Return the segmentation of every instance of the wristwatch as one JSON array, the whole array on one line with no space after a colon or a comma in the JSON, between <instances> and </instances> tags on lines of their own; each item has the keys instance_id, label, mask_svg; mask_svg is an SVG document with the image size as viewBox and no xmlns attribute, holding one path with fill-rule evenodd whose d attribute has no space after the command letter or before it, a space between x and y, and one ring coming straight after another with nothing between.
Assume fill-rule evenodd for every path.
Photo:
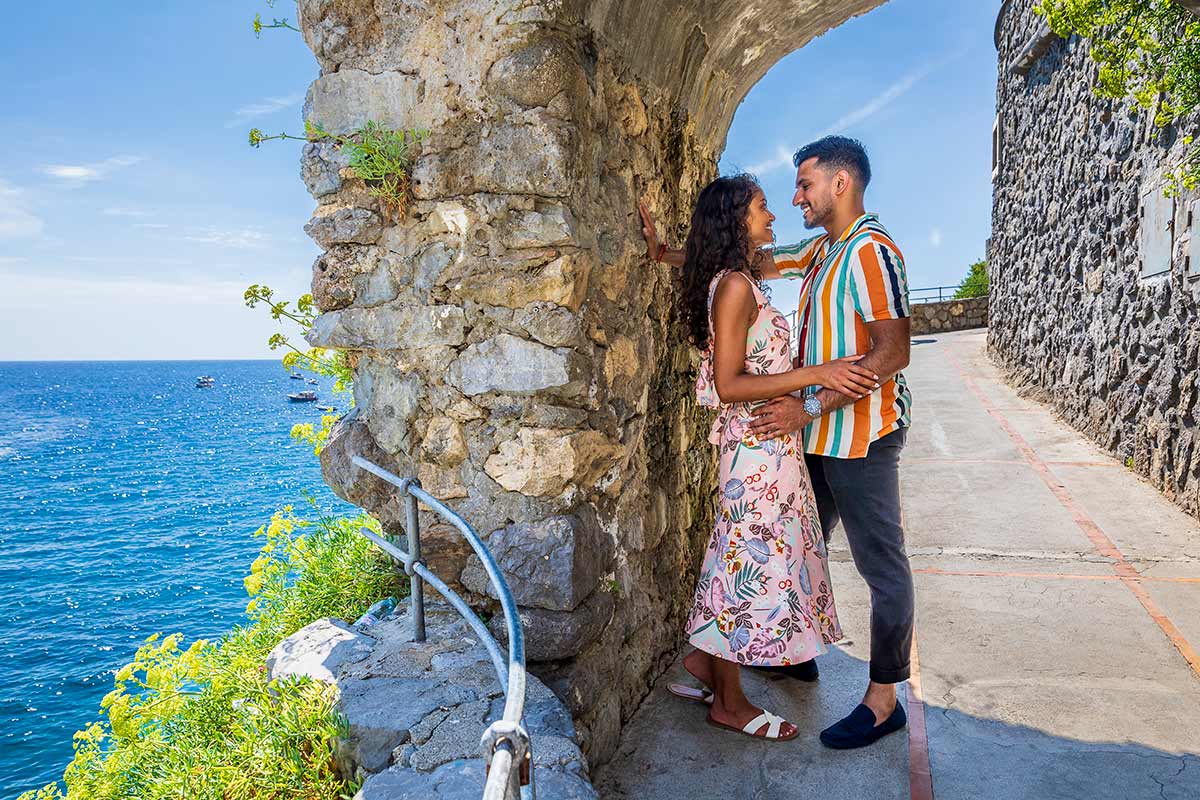
<instances>
[{"instance_id":1,"label":"wristwatch","mask_svg":"<svg viewBox=\"0 0 1200 800\"><path fill-rule=\"evenodd\" d=\"M804 400L803 409L805 413L814 419L819 418L823 412L822 404L816 395L811 395Z\"/></svg>"}]
</instances>

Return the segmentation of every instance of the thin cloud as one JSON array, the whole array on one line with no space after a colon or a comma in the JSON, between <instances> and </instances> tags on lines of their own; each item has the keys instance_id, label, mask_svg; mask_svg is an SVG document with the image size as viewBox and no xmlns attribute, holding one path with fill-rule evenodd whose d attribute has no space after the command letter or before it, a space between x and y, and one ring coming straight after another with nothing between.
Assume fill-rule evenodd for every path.
<instances>
[{"instance_id":1,"label":"thin cloud","mask_svg":"<svg viewBox=\"0 0 1200 800\"><path fill-rule=\"evenodd\" d=\"M100 162L88 164L59 164L45 165L40 168L43 173L62 180L77 184L104 179L116 170L134 165L145 160L144 156L132 155L113 157Z\"/></svg>"},{"instance_id":2,"label":"thin cloud","mask_svg":"<svg viewBox=\"0 0 1200 800\"><path fill-rule=\"evenodd\" d=\"M958 50L940 59L926 64L911 72L859 107L846 114L827 127L811 137L814 140L842 132L859 124L879 113L909 91L918 83L934 72L965 53L965 50ZM748 171L758 175L764 174L792 165L792 154L782 146L777 146L776 155L750 167Z\"/></svg>"},{"instance_id":3,"label":"thin cloud","mask_svg":"<svg viewBox=\"0 0 1200 800\"><path fill-rule=\"evenodd\" d=\"M940 229L935 227L930 231L929 241L932 247L937 248L941 246L943 239L942 233Z\"/></svg>"},{"instance_id":4,"label":"thin cloud","mask_svg":"<svg viewBox=\"0 0 1200 800\"><path fill-rule=\"evenodd\" d=\"M24 191L0 179L0 240L38 237L43 232L44 226L42 220L29 210L25 202Z\"/></svg>"},{"instance_id":5,"label":"thin cloud","mask_svg":"<svg viewBox=\"0 0 1200 800\"><path fill-rule=\"evenodd\" d=\"M165 229L169 227L169 225L162 223L134 223L134 228L151 229Z\"/></svg>"},{"instance_id":6,"label":"thin cloud","mask_svg":"<svg viewBox=\"0 0 1200 800\"><path fill-rule=\"evenodd\" d=\"M104 208L102 213L108 216L127 217L138 218L151 216L150 212L135 208L113 207Z\"/></svg>"},{"instance_id":7,"label":"thin cloud","mask_svg":"<svg viewBox=\"0 0 1200 800\"><path fill-rule=\"evenodd\" d=\"M758 176L763 175L792 164L793 153L781 145L778 144L775 156L758 163L751 165L746 168L746 172Z\"/></svg>"},{"instance_id":8,"label":"thin cloud","mask_svg":"<svg viewBox=\"0 0 1200 800\"><path fill-rule=\"evenodd\" d=\"M233 230L225 230L214 228L209 228L202 231L192 233L181 237L185 241L216 245L240 249L253 249L261 246L269 237L263 232L248 228Z\"/></svg>"},{"instance_id":9,"label":"thin cloud","mask_svg":"<svg viewBox=\"0 0 1200 800\"><path fill-rule=\"evenodd\" d=\"M252 119L268 115L299 105L305 97L301 94L293 94L282 97L267 98L261 101L242 106L235 110L233 119L225 124L225 128L232 128L243 124Z\"/></svg>"}]
</instances>

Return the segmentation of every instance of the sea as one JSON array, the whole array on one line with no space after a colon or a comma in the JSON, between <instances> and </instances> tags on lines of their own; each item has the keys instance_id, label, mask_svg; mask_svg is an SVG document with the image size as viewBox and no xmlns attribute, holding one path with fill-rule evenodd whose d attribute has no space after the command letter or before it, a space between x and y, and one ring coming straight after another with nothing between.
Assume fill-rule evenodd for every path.
<instances>
[{"instance_id":1,"label":"sea","mask_svg":"<svg viewBox=\"0 0 1200 800\"><path fill-rule=\"evenodd\" d=\"M99 718L99 701L113 686L114 672L132 659L140 643L155 632L181 632L185 640L218 637L243 618L247 598L241 582L262 543L252 535L279 508L291 504L302 514L314 504L326 512L351 513L354 508L335 497L321 479L319 464L310 447L289 439L293 423L320 421L319 405L345 405L332 395L332 379L322 377L316 386L295 379L276 361L106 362L0 362L0 799L59 780L72 755L72 734ZM316 390L320 403L291 403L285 395L302 390ZM196 388L199 374L215 377L212 388Z\"/></svg>"}]
</instances>

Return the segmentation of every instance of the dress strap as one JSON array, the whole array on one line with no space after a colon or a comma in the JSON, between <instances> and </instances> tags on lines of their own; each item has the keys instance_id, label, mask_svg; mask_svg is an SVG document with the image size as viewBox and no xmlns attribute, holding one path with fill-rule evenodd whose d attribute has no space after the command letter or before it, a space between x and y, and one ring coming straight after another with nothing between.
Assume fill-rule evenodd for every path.
<instances>
[{"instance_id":1,"label":"dress strap","mask_svg":"<svg viewBox=\"0 0 1200 800\"><path fill-rule=\"evenodd\" d=\"M761 291L755 282L747 275L739 270L727 269L721 271L711 280L707 306L710 341L711 350L711 340L715 333L713 323L713 304L716 291L722 279L729 273L741 275L750 285L755 298L756 304L760 305L764 302Z\"/></svg>"}]
</instances>

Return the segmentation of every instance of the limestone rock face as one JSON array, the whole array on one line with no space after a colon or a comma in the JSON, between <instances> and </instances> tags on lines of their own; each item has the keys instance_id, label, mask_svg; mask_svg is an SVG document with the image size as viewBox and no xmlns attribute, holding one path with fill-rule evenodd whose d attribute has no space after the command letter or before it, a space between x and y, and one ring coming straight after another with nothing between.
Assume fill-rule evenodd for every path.
<instances>
[{"instance_id":1,"label":"limestone rock face","mask_svg":"<svg viewBox=\"0 0 1200 800\"><path fill-rule=\"evenodd\" d=\"M484 768L479 743L486 726L503 715L505 699L486 649L469 635L469 629L451 608L434 602L427 606L427 642L412 642L410 620L405 614L360 631L334 619L318 620L277 645L267 662L271 678L305 675L337 686L339 711L346 717L350 733L339 749L338 759L344 772L366 778L357 798L396 800L413 797L437 797L456 800L478 797L483 785ZM597 796L588 779L588 764L576 741L576 732L565 706L532 674L526 689L524 718L534 755L534 779L541 796L595 800Z\"/></svg>"},{"instance_id":2,"label":"limestone rock face","mask_svg":"<svg viewBox=\"0 0 1200 800\"><path fill-rule=\"evenodd\" d=\"M623 453L623 447L610 441L599 431L574 432L554 429L521 428L517 438L501 444L498 452L486 460L485 471L505 489L529 495L558 495L570 484L584 488L590 487L602 473L612 467Z\"/></svg>"},{"instance_id":3,"label":"limestone rock face","mask_svg":"<svg viewBox=\"0 0 1200 800\"><path fill-rule=\"evenodd\" d=\"M337 426L322 456L324 474L337 493L377 515L391 535L401 533L406 517L393 489L353 465L352 456L362 454L402 476L415 476L495 546L531 627L529 653L566 699L589 755L601 761L679 643L714 506L716 462L705 435L712 420L694 400L696 359L676 321L677 275L669 266L647 262L635 207L645 198L669 243L680 245L699 189L714 175L730 120L743 95L778 59L847 18L881 4L882 0L750 0L740 3L660 2L649 26L646 3L624 0L598 2L297 0L300 27L322 70L307 94L306 119L345 134L372 120L387 128L425 129L412 165L413 200L404 219L385 218L335 146L322 142L305 147L301 174L318 204L308 231L325 252L313 267L313 295L323 312L310 333L311 344L348 350L354 367L355 413ZM425 552L444 580L466 582L471 600L496 611L476 564L427 509L420 522L431 534ZM450 785L466 774L451 760L431 770ZM410 780L388 770L363 787L367 797L386 781ZM445 737L438 751L453 756L457 744ZM575 797L566 785L541 795Z\"/></svg>"},{"instance_id":4,"label":"limestone rock face","mask_svg":"<svg viewBox=\"0 0 1200 800\"><path fill-rule=\"evenodd\" d=\"M450 367L446 380L469 397L491 392L505 392L515 394L535 394L540 391L566 386L571 380L567 353L506 334L500 334L493 338L467 347Z\"/></svg>"},{"instance_id":5,"label":"limestone rock face","mask_svg":"<svg viewBox=\"0 0 1200 800\"><path fill-rule=\"evenodd\" d=\"M318 214L305 226L305 230L317 244L326 249L338 244L353 244L370 245L377 241L382 232L383 220L377 212L371 209L352 207L332 208L327 212Z\"/></svg>"},{"instance_id":6,"label":"limestone rock face","mask_svg":"<svg viewBox=\"0 0 1200 800\"><path fill-rule=\"evenodd\" d=\"M600 576L608 571L614 548L611 539L594 521L590 523L573 515L554 517L534 523L517 523L493 532L486 542L519 606L556 611L573 611L598 585ZM498 598L478 559L472 555L462 577L464 584L477 593Z\"/></svg>"},{"instance_id":7,"label":"limestone rock face","mask_svg":"<svg viewBox=\"0 0 1200 800\"><path fill-rule=\"evenodd\" d=\"M340 620L330 618L319 620L303 628L277 645L267 657L266 666L271 680L304 675L330 683L334 682L343 667L365 658L370 654L375 642L371 637L362 634Z\"/></svg>"},{"instance_id":8,"label":"limestone rock face","mask_svg":"<svg viewBox=\"0 0 1200 800\"><path fill-rule=\"evenodd\" d=\"M403 305L362 308L353 308L325 313L319 317L305 338L315 347L351 349L371 348L376 349L422 348L437 345L458 345L464 341L464 315L462 309L454 306L428 306L417 308Z\"/></svg>"}]
</instances>

